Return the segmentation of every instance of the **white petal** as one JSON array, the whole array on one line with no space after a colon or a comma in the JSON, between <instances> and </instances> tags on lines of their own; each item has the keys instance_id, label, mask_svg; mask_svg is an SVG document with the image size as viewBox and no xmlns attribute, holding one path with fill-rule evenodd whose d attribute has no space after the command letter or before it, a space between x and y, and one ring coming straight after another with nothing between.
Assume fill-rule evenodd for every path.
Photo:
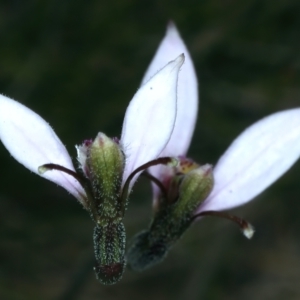
<instances>
[{"instance_id":1,"label":"white petal","mask_svg":"<svg viewBox=\"0 0 300 300\"><path fill-rule=\"evenodd\" d=\"M166 34L159 47L143 79L143 83L153 76L157 71L169 61L183 52L185 56L185 61L180 71L178 79L177 102L177 114L175 126L171 138L161 156L174 156L185 155L188 149L193 133L196 121L198 110L198 93L197 78L191 57L174 23L170 22L168 26Z\"/></svg>"},{"instance_id":2,"label":"white petal","mask_svg":"<svg viewBox=\"0 0 300 300\"><path fill-rule=\"evenodd\" d=\"M198 211L213 210L220 210L229 209L243 204L251 200L263 191L288 170L296 161L299 157L300 153L300 109L293 109L273 114L259 121L248 128L234 141L218 162L214 170L215 184L212 192L205 202L200 207Z\"/></svg>"},{"instance_id":3,"label":"white petal","mask_svg":"<svg viewBox=\"0 0 300 300\"><path fill-rule=\"evenodd\" d=\"M184 61L184 55L182 54L173 61L170 62L146 83L140 88L131 101L126 111L121 138L121 142L125 153L126 162L123 179L123 183L134 169L151 160L156 159L168 142L174 127L176 117L177 105L177 85L178 73Z\"/></svg>"},{"instance_id":4,"label":"white petal","mask_svg":"<svg viewBox=\"0 0 300 300\"><path fill-rule=\"evenodd\" d=\"M198 93L197 78L191 57L174 23L170 22L168 26L166 34L160 45L143 79L143 83L150 78L163 65L173 57L175 57L181 53L185 53L185 61L178 76L177 103L177 114L174 129L171 138L160 156L176 156L185 155L189 147L194 130L198 111ZM150 172L154 177L159 178L165 177L169 172L168 168L161 165L149 169ZM154 203L160 192L156 184L152 184L154 196Z\"/></svg>"},{"instance_id":5,"label":"white petal","mask_svg":"<svg viewBox=\"0 0 300 300\"><path fill-rule=\"evenodd\" d=\"M47 163L52 163L61 165L73 171L74 169L71 159L66 149L47 122L34 112L23 105L7 97L0 95L0 139L9 152L16 160L34 173L38 174L38 167ZM41 176L52 181L63 187L73 195L80 201L84 198L85 192L79 183L71 176L58 171L48 171Z\"/></svg>"}]
</instances>

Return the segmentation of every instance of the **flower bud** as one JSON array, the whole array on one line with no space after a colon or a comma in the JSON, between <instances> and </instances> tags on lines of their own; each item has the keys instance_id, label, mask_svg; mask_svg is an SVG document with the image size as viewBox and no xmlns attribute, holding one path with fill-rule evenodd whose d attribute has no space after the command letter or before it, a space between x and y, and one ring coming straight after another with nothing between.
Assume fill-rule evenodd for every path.
<instances>
[{"instance_id":1,"label":"flower bud","mask_svg":"<svg viewBox=\"0 0 300 300\"><path fill-rule=\"evenodd\" d=\"M94 141L85 141L82 145L77 147L78 153L78 159L84 174L89 180L90 184L89 207L92 217L97 223L105 223L109 220L116 220L120 221L124 213L126 203L122 203L120 198L122 177L124 168L124 156L119 145L114 140L109 138L104 133L99 133Z\"/></svg>"},{"instance_id":2,"label":"flower bud","mask_svg":"<svg viewBox=\"0 0 300 300\"><path fill-rule=\"evenodd\" d=\"M194 213L196 209L207 197L211 191L213 186L213 182L212 165L206 164L195 169L182 176L182 180L180 184L178 189L179 193L178 200L173 208L173 216L182 219L191 217Z\"/></svg>"},{"instance_id":3,"label":"flower bud","mask_svg":"<svg viewBox=\"0 0 300 300\"><path fill-rule=\"evenodd\" d=\"M129 250L127 256L128 262L131 268L138 271L142 271L163 260L168 251L189 227L193 221L193 216L196 209L208 196L213 186L213 177L211 165L206 164L197 168L193 168L185 174L174 175L170 188L175 189L174 181L178 189L178 196L175 202L171 202L165 201L155 215L149 229L140 233L134 237L131 248Z\"/></svg>"}]
</instances>

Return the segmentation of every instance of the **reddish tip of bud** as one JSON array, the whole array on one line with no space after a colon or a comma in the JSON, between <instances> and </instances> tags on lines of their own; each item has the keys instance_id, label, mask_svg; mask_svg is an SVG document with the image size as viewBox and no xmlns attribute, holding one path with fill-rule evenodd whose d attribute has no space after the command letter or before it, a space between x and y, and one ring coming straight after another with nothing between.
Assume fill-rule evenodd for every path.
<instances>
[{"instance_id":1,"label":"reddish tip of bud","mask_svg":"<svg viewBox=\"0 0 300 300\"><path fill-rule=\"evenodd\" d=\"M117 137L113 137L112 139L116 144L120 144L120 139Z\"/></svg>"},{"instance_id":2,"label":"reddish tip of bud","mask_svg":"<svg viewBox=\"0 0 300 300\"><path fill-rule=\"evenodd\" d=\"M92 139L87 139L89 140L84 140L83 145L87 147L91 145L93 141Z\"/></svg>"},{"instance_id":3,"label":"reddish tip of bud","mask_svg":"<svg viewBox=\"0 0 300 300\"><path fill-rule=\"evenodd\" d=\"M198 168L200 166L197 163L190 159L184 156L180 156L178 157L179 161L178 165L176 167L177 172L184 174L186 174L191 171Z\"/></svg>"},{"instance_id":4,"label":"reddish tip of bud","mask_svg":"<svg viewBox=\"0 0 300 300\"><path fill-rule=\"evenodd\" d=\"M111 285L114 284L119 281L122 277L124 271L125 263L124 261L120 263L116 263L108 265L100 265L102 266L97 265L94 269L96 274L97 279L102 283L107 285Z\"/></svg>"}]
</instances>

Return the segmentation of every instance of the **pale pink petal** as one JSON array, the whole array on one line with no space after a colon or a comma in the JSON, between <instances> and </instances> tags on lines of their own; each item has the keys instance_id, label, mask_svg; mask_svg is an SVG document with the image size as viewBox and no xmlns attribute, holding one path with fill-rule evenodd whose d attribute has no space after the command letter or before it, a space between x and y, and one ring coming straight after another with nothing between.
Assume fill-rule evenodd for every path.
<instances>
[{"instance_id":1,"label":"pale pink petal","mask_svg":"<svg viewBox=\"0 0 300 300\"><path fill-rule=\"evenodd\" d=\"M131 101L126 111L121 138L121 142L126 158L126 163L123 178L124 183L132 171L143 164L158 157L168 142L173 130L176 117L177 105L177 85L178 73L184 61L184 55L182 54L169 63L140 88Z\"/></svg>"},{"instance_id":2,"label":"pale pink petal","mask_svg":"<svg viewBox=\"0 0 300 300\"><path fill-rule=\"evenodd\" d=\"M74 168L71 159L66 149L47 122L34 112L23 105L7 97L0 95L0 139L9 152L16 160L34 173L38 174L38 167L44 164L49 163L58 164L74 171ZM48 171L41 176L58 184L63 187L73 195L80 201L84 198L85 192L79 183L71 176L58 171Z\"/></svg>"},{"instance_id":3,"label":"pale pink petal","mask_svg":"<svg viewBox=\"0 0 300 300\"><path fill-rule=\"evenodd\" d=\"M214 170L215 184L212 192L205 202L199 208L198 212L208 210L223 210L242 205L254 198L268 187L289 169L296 161L300 155L300 108L283 111L273 114L259 121L248 128L234 141L218 162Z\"/></svg>"},{"instance_id":4,"label":"pale pink petal","mask_svg":"<svg viewBox=\"0 0 300 300\"><path fill-rule=\"evenodd\" d=\"M191 57L174 23L170 22L168 26L166 34L159 47L142 81L143 83L156 73L158 69L173 57L175 57L181 53L185 53L185 61L178 76L177 103L177 115L174 129L171 138L160 156L176 156L185 155L189 147L194 130L198 111L198 93L197 78ZM168 177L169 169L161 165L149 169L150 173L157 178ZM159 195L159 190L157 185L153 184L154 203Z\"/></svg>"},{"instance_id":5,"label":"pale pink petal","mask_svg":"<svg viewBox=\"0 0 300 300\"><path fill-rule=\"evenodd\" d=\"M183 52L185 56L185 61L178 76L177 101L177 115L174 129L171 138L160 156L174 156L185 155L190 144L196 121L198 110L198 93L197 78L191 57L174 23L170 22L168 26L166 34L159 47L142 81L144 83L150 78L163 66L169 61Z\"/></svg>"}]
</instances>

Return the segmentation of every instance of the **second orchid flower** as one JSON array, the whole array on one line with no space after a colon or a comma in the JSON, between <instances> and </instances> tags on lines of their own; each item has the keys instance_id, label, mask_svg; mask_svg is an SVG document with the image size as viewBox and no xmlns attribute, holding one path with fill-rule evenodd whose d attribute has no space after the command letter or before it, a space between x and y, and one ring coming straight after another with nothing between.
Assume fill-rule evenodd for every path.
<instances>
[{"instance_id":1,"label":"second orchid flower","mask_svg":"<svg viewBox=\"0 0 300 300\"><path fill-rule=\"evenodd\" d=\"M146 80L162 61L166 61L175 54L183 52L186 58L185 66L179 76L178 89L178 105L177 116L173 133L161 156L172 157L177 157L179 163L175 167L162 165L149 168L149 176L153 183L153 200L154 216L148 228L135 236L127 254L128 262L131 268L138 271L146 269L163 260L170 249L193 223L204 216L219 216L236 222L241 228L246 237L251 238L254 232L253 228L249 223L242 219L221 211L227 210L247 203L262 192L288 170L298 159L300 155L300 108L283 111L271 115L257 122L248 128L236 138L219 160L214 168L208 164L201 166L192 160L185 157L193 133L197 111L197 81L192 62L185 46L175 26L170 23L165 37L161 43L146 75Z\"/></svg>"}]
</instances>

